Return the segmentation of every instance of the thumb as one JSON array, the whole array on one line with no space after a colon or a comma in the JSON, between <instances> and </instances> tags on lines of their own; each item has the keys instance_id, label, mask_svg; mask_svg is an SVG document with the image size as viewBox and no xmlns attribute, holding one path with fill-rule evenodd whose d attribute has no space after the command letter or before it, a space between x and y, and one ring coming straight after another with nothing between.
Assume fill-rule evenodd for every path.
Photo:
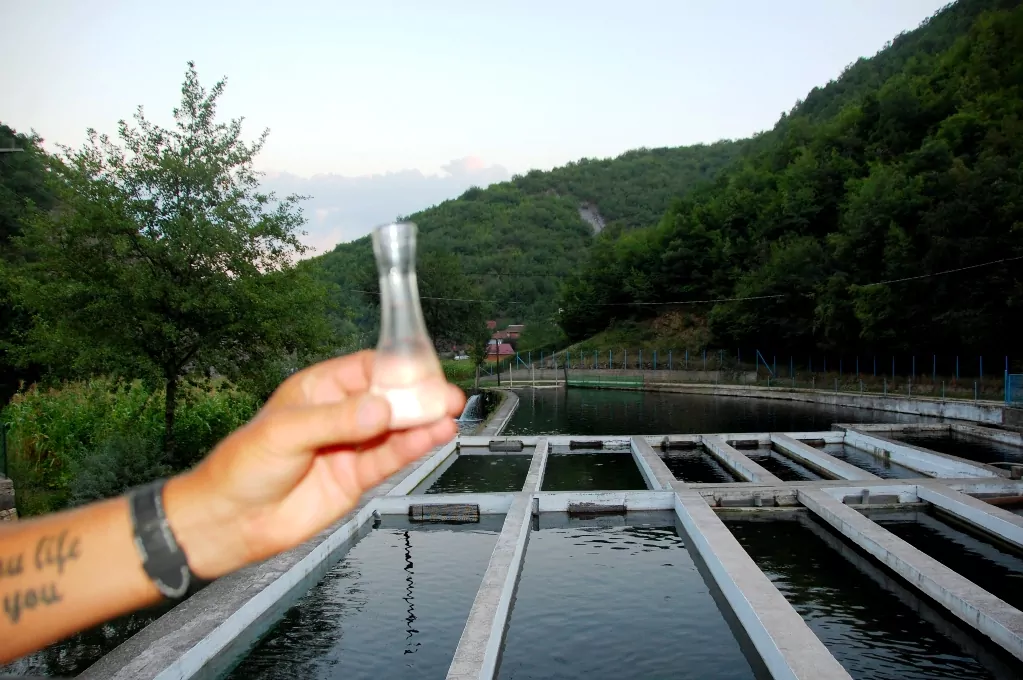
<instances>
[{"instance_id":1,"label":"thumb","mask_svg":"<svg viewBox=\"0 0 1023 680\"><path fill-rule=\"evenodd\" d=\"M390 403L385 399L369 393L337 402L283 409L274 409L252 422L257 428L256 436L262 441L264 448L270 451L289 452L299 450L313 450L332 446L357 444L376 438L387 431L391 415Z\"/></svg>"}]
</instances>

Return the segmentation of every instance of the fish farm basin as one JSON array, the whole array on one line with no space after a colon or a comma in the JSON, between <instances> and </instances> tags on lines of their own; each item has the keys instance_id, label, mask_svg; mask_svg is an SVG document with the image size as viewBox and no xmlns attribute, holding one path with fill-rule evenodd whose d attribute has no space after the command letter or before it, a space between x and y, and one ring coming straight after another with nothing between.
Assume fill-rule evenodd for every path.
<instances>
[{"instance_id":1,"label":"fish farm basin","mask_svg":"<svg viewBox=\"0 0 1023 680\"><path fill-rule=\"evenodd\" d=\"M993 461L928 448L913 436L948 437L950 426L919 419L849 419L847 410L750 412L718 421L704 402L695 423L682 422L676 401L656 425L681 424L679 428L625 430L633 416L612 422L636 396L626 393L588 407L612 432L601 434L563 433L561 422L538 423L525 392L501 436L461 436L390 478L333 527L299 548L220 579L173 608L146 613L121 629L110 623L104 638L79 636L2 668L5 674L128 680L178 678L561 678L681 677L686 678L1020 678L1023 669L1023 481ZM765 422L777 425L813 423L814 429L744 427ZM692 432L708 422L733 426ZM570 404L568 422L579 420Z\"/></svg>"}]
</instances>

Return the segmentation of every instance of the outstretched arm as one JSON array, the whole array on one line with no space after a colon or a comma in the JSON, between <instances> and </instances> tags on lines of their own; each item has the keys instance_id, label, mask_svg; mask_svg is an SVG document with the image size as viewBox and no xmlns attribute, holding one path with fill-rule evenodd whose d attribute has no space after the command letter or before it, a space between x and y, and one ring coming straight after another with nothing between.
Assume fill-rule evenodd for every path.
<instances>
[{"instance_id":1,"label":"outstretched arm","mask_svg":"<svg viewBox=\"0 0 1023 680\"><path fill-rule=\"evenodd\" d=\"M373 352L364 352L321 363L293 376L283 383L253 420L221 442L197 468L169 480L162 494L167 520L197 577L213 579L302 543L355 507L361 494L457 433L450 417L426 426L398 432L387 431L391 411L386 400L368 394ZM37 519L16 522L0 530L0 662L9 661L83 629L160 600L160 594L143 569L134 544L128 499L121 497ZM445 400L452 418L460 412L465 398L453 385L434 398Z\"/></svg>"}]
</instances>

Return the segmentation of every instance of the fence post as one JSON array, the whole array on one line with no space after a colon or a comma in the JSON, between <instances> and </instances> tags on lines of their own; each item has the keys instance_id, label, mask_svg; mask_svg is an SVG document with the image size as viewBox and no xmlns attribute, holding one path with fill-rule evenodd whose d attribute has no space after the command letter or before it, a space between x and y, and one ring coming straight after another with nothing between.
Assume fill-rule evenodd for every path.
<instances>
[{"instance_id":1,"label":"fence post","mask_svg":"<svg viewBox=\"0 0 1023 680\"><path fill-rule=\"evenodd\" d=\"M686 349L685 352L685 370L688 370L688 349Z\"/></svg>"},{"instance_id":2,"label":"fence post","mask_svg":"<svg viewBox=\"0 0 1023 680\"><path fill-rule=\"evenodd\" d=\"M979 358L979 380L981 380L982 382L983 376L983 359L981 355Z\"/></svg>"},{"instance_id":3,"label":"fence post","mask_svg":"<svg viewBox=\"0 0 1023 680\"><path fill-rule=\"evenodd\" d=\"M915 355L912 355L911 359L912 363L911 374L911 379L915 379Z\"/></svg>"},{"instance_id":4,"label":"fence post","mask_svg":"<svg viewBox=\"0 0 1023 680\"><path fill-rule=\"evenodd\" d=\"M642 351L641 348L638 352L638 368L639 370L643 370L642 361Z\"/></svg>"},{"instance_id":5,"label":"fence post","mask_svg":"<svg viewBox=\"0 0 1023 680\"><path fill-rule=\"evenodd\" d=\"M707 369L706 360L706 348L704 348L703 353L703 367L705 373Z\"/></svg>"},{"instance_id":6,"label":"fence post","mask_svg":"<svg viewBox=\"0 0 1023 680\"><path fill-rule=\"evenodd\" d=\"M1004 383L1004 387L1003 391L1005 404L1008 405L1010 400L1009 399L1009 379L1008 368L1005 371Z\"/></svg>"},{"instance_id":7,"label":"fence post","mask_svg":"<svg viewBox=\"0 0 1023 680\"><path fill-rule=\"evenodd\" d=\"M656 371L657 369L657 351L655 348L653 358L653 370Z\"/></svg>"},{"instance_id":8,"label":"fence post","mask_svg":"<svg viewBox=\"0 0 1023 680\"><path fill-rule=\"evenodd\" d=\"M932 381L936 381L936 355L932 355Z\"/></svg>"},{"instance_id":9,"label":"fence post","mask_svg":"<svg viewBox=\"0 0 1023 680\"><path fill-rule=\"evenodd\" d=\"M855 367L856 377L859 378L860 376L859 365L858 358L858 354L855 360Z\"/></svg>"},{"instance_id":10,"label":"fence post","mask_svg":"<svg viewBox=\"0 0 1023 680\"><path fill-rule=\"evenodd\" d=\"M887 377L883 375L883 396L887 397Z\"/></svg>"},{"instance_id":11,"label":"fence post","mask_svg":"<svg viewBox=\"0 0 1023 680\"><path fill-rule=\"evenodd\" d=\"M977 381L974 381L974 397L975 403L977 402L978 398L978 385Z\"/></svg>"},{"instance_id":12,"label":"fence post","mask_svg":"<svg viewBox=\"0 0 1023 680\"><path fill-rule=\"evenodd\" d=\"M627 348L623 349L623 370L628 368L627 367Z\"/></svg>"},{"instance_id":13,"label":"fence post","mask_svg":"<svg viewBox=\"0 0 1023 680\"><path fill-rule=\"evenodd\" d=\"M793 380L793 387L794 385L794 360L791 354L790 356L790 376Z\"/></svg>"},{"instance_id":14,"label":"fence post","mask_svg":"<svg viewBox=\"0 0 1023 680\"><path fill-rule=\"evenodd\" d=\"M941 398L944 402L945 396L945 382L943 379L942 383L941 394Z\"/></svg>"},{"instance_id":15,"label":"fence post","mask_svg":"<svg viewBox=\"0 0 1023 680\"><path fill-rule=\"evenodd\" d=\"M836 378L834 382L835 390L836 395L838 392L838 379Z\"/></svg>"},{"instance_id":16,"label":"fence post","mask_svg":"<svg viewBox=\"0 0 1023 680\"><path fill-rule=\"evenodd\" d=\"M669 350L669 369L667 370L671 371L673 370L672 355L672 350Z\"/></svg>"}]
</instances>

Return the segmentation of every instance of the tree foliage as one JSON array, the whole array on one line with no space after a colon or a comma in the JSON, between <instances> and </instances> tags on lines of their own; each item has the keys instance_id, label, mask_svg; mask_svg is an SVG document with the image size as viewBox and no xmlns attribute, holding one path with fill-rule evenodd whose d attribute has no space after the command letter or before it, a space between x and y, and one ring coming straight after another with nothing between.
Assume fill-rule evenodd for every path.
<instances>
[{"instance_id":1,"label":"tree foliage","mask_svg":"<svg viewBox=\"0 0 1023 680\"><path fill-rule=\"evenodd\" d=\"M18 387L19 382L36 380L40 374L40 367L30 362L19 364L14 360L16 347L21 343L24 332L31 324L31 318L12 296L11 271L18 259L11 240L21 235L23 222L32 208L46 210L53 206L53 198L47 182L46 155L41 146L42 140L35 134L21 134L0 122L0 166L0 405L4 405Z\"/></svg>"},{"instance_id":2,"label":"tree foliage","mask_svg":"<svg viewBox=\"0 0 1023 680\"><path fill-rule=\"evenodd\" d=\"M445 290L444 296L488 300L496 316L528 323L545 322L557 311L560 282L584 260L596 229L581 214L609 229L630 229L656 223L673 198L708 180L741 153L743 144L722 141L714 145L630 151L614 159L584 159L547 172L536 170L486 189L472 188L459 197L406 217L420 227L420 292ZM334 251L314 259L329 280L343 289L363 290L367 280L366 265L373 266L368 237L337 246ZM426 310L431 333L464 341L471 324L448 328L447 321L471 314L480 315L482 307L451 302L434 305L447 307L447 312ZM373 309L360 300L350 302L354 320L362 328L372 328Z\"/></svg>"},{"instance_id":3,"label":"tree foliage","mask_svg":"<svg viewBox=\"0 0 1023 680\"><path fill-rule=\"evenodd\" d=\"M75 374L95 372L156 378L165 386L165 449L172 454L178 382L190 374L213 370L233 377L286 353L329 350L324 287L291 262L305 250L298 239L303 219L295 197L277 198L260 192L252 162L266 138L266 131L251 145L242 139L241 120L218 122L215 108L226 84L222 80L207 91L200 83L194 65L189 64L171 129L153 124L139 108L133 125L120 121L117 141L90 131L87 144L77 150L68 149L53 161L50 185L58 204L53 211L36 210L16 239L25 258L14 279L22 302L36 317L26 351L55 370Z\"/></svg>"},{"instance_id":4,"label":"tree foliage","mask_svg":"<svg viewBox=\"0 0 1023 680\"><path fill-rule=\"evenodd\" d=\"M717 343L755 342L760 347L857 349L1006 350L1011 342L1003 330L1017 325L1023 299L1023 259L972 268L1023 254L1023 10L1018 3L995 0L960 0L873 58L856 62L839 80L812 92L769 132L756 138L743 158L708 185L674 202L656 226L628 232L610 232L598 239L581 270L562 288L563 326L571 340L585 338L621 318L641 318L666 307L636 303L720 300L681 307L708 314Z\"/></svg>"}]
</instances>

